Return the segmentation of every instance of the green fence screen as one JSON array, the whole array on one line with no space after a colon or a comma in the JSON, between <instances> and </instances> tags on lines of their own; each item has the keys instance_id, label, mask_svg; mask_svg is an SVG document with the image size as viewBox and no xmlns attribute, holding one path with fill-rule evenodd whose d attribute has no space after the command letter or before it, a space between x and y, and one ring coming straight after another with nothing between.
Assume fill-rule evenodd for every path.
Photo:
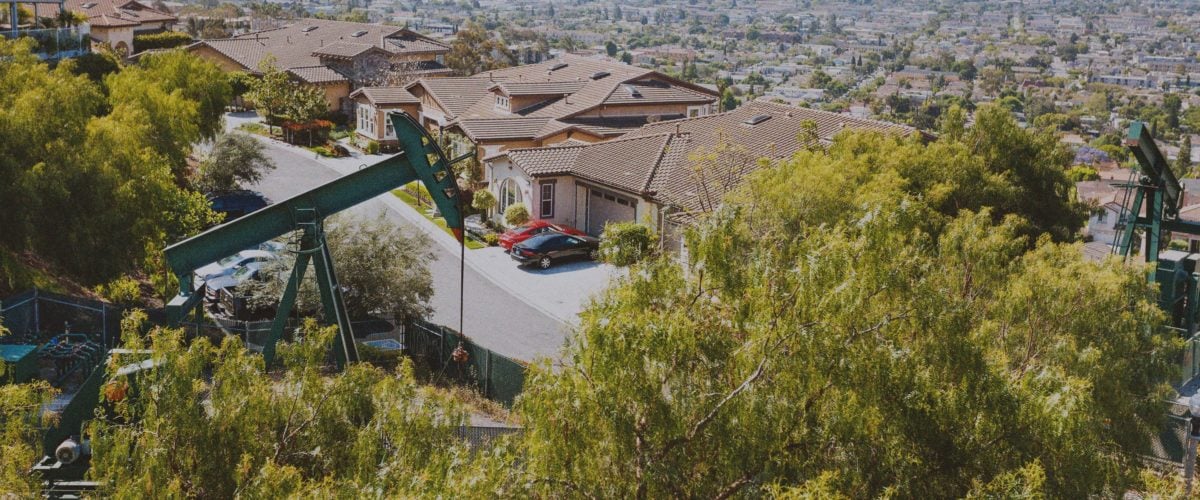
<instances>
[{"instance_id":1,"label":"green fence screen","mask_svg":"<svg viewBox=\"0 0 1200 500\"><path fill-rule=\"evenodd\" d=\"M468 338L449 328L420 320L409 322L405 330L406 345L410 355L426 363L436 371L460 382L475 385L485 397L510 406L523 388L526 368L524 364L477 345ZM468 355L462 362L453 360L453 352L460 344Z\"/></svg>"}]
</instances>

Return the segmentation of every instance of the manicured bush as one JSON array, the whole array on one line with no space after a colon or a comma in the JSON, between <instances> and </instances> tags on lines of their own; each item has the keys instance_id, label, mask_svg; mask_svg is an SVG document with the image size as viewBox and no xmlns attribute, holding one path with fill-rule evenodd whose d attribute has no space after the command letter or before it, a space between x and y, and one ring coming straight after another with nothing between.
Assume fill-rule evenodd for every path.
<instances>
[{"instance_id":1,"label":"manicured bush","mask_svg":"<svg viewBox=\"0 0 1200 500\"><path fill-rule=\"evenodd\" d=\"M480 189L474 192L472 199L471 207L480 213L484 213L496 206L496 198L488 189Z\"/></svg>"},{"instance_id":2,"label":"manicured bush","mask_svg":"<svg viewBox=\"0 0 1200 500\"><path fill-rule=\"evenodd\" d=\"M499 235L495 233L486 233L483 237L484 242L489 246L498 246L499 242Z\"/></svg>"},{"instance_id":3,"label":"manicured bush","mask_svg":"<svg viewBox=\"0 0 1200 500\"><path fill-rule=\"evenodd\" d=\"M367 141L366 152L369 154L378 154L380 150L380 142L373 140Z\"/></svg>"},{"instance_id":4,"label":"manicured bush","mask_svg":"<svg viewBox=\"0 0 1200 500\"><path fill-rule=\"evenodd\" d=\"M526 204L518 202L508 206L504 214L505 222L510 226L517 226L529 221L530 217L529 209L524 205Z\"/></svg>"},{"instance_id":5,"label":"manicured bush","mask_svg":"<svg viewBox=\"0 0 1200 500\"><path fill-rule=\"evenodd\" d=\"M619 222L606 224L601 240L600 250L601 256L604 261L617 266L626 266L631 265L655 253L657 246L657 237L652 228L644 224L632 222Z\"/></svg>"},{"instance_id":6,"label":"manicured bush","mask_svg":"<svg viewBox=\"0 0 1200 500\"><path fill-rule=\"evenodd\" d=\"M184 32L167 31L158 33L145 35L135 35L133 42L133 48L135 54L146 50L163 49L178 47L190 44L193 40L191 36Z\"/></svg>"}]
</instances>

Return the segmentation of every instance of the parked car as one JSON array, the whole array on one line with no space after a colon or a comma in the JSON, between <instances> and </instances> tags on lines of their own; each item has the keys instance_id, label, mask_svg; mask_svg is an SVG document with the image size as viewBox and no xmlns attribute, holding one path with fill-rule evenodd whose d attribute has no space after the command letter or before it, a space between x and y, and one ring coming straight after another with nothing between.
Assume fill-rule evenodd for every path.
<instances>
[{"instance_id":1,"label":"parked car","mask_svg":"<svg viewBox=\"0 0 1200 500\"><path fill-rule=\"evenodd\" d=\"M228 288L235 288L240 285L251 279L257 278L268 263L255 261L242 266L234 268L231 273L206 281L206 287L205 298L211 303L216 303L220 300L222 291Z\"/></svg>"},{"instance_id":2,"label":"parked car","mask_svg":"<svg viewBox=\"0 0 1200 500\"><path fill-rule=\"evenodd\" d=\"M590 236L582 235L566 234L553 231L535 236L513 246L509 255L521 265L535 265L543 270L550 267L557 261L573 258L588 258L596 261L599 256L599 239Z\"/></svg>"},{"instance_id":3,"label":"parked car","mask_svg":"<svg viewBox=\"0 0 1200 500\"><path fill-rule=\"evenodd\" d=\"M499 239L499 244L504 250L508 251L516 244L524 241L534 236L553 231L560 233L581 236L587 236L587 234L569 226L557 224L542 220L534 220L512 229L502 234Z\"/></svg>"},{"instance_id":4,"label":"parked car","mask_svg":"<svg viewBox=\"0 0 1200 500\"><path fill-rule=\"evenodd\" d=\"M213 210L226 214L225 221L229 221L266 207L271 203L261 192L247 190L233 190L235 191L213 192L207 193L206 196Z\"/></svg>"},{"instance_id":5,"label":"parked car","mask_svg":"<svg viewBox=\"0 0 1200 500\"><path fill-rule=\"evenodd\" d=\"M280 247L278 248L264 244L254 249L244 250L238 253L201 267L194 271L194 284L197 289L206 282L233 273L235 269L254 262L269 262L278 259L283 249L281 243L269 242Z\"/></svg>"}]
</instances>

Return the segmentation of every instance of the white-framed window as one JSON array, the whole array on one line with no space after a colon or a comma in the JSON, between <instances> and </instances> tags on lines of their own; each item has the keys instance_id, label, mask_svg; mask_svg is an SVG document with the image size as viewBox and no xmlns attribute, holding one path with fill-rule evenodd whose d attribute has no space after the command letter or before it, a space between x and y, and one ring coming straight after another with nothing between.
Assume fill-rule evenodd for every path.
<instances>
[{"instance_id":1,"label":"white-framed window","mask_svg":"<svg viewBox=\"0 0 1200 500\"><path fill-rule=\"evenodd\" d=\"M495 105L497 109L501 109L505 111L509 111L509 98L505 96L497 94L496 99L496 103Z\"/></svg>"},{"instance_id":2,"label":"white-framed window","mask_svg":"<svg viewBox=\"0 0 1200 500\"><path fill-rule=\"evenodd\" d=\"M540 218L554 218L554 205L555 185L555 181L548 181L540 183Z\"/></svg>"},{"instance_id":3,"label":"white-framed window","mask_svg":"<svg viewBox=\"0 0 1200 500\"><path fill-rule=\"evenodd\" d=\"M693 118L708 115L708 105L702 105L700 106L689 106L687 109L687 118Z\"/></svg>"},{"instance_id":4,"label":"white-framed window","mask_svg":"<svg viewBox=\"0 0 1200 500\"><path fill-rule=\"evenodd\" d=\"M499 208L501 212L505 211L511 204L522 202L521 190L515 179L510 177L501 182L499 197L500 206Z\"/></svg>"},{"instance_id":5,"label":"white-framed window","mask_svg":"<svg viewBox=\"0 0 1200 500\"><path fill-rule=\"evenodd\" d=\"M395 132L394 130L392 121L389 119L385 119L385 138L391 139L396 138Z\"/></svg>"}]
</instances>

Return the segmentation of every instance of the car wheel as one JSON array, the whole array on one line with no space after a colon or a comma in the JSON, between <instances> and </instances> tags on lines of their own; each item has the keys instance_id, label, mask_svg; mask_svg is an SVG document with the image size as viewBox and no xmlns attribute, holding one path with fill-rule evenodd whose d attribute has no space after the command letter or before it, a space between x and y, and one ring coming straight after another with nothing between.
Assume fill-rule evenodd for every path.
<instances>
[{"instance_id":1,"label":"car wheel","mask_svg":"<svg viewBox=\"0 0 1200 500\"><path fill-rule=\"evenodd\" d=\"M539 268L543 269L547 269L551 267L552 263L550 257L543 257L539 259L538 264Z\"/></svg>"},{"instance_id":2,"label":"car wheel","mask_svg":"<svg viewBox=\"0 0 1200 500\"><path fill-rule=\"evenodd\" d=\"M599 250L597 249L592 249L589 253L588 255L591 260L595 261L599 261L601 256Z\"/></svg>"}]
</instances>

